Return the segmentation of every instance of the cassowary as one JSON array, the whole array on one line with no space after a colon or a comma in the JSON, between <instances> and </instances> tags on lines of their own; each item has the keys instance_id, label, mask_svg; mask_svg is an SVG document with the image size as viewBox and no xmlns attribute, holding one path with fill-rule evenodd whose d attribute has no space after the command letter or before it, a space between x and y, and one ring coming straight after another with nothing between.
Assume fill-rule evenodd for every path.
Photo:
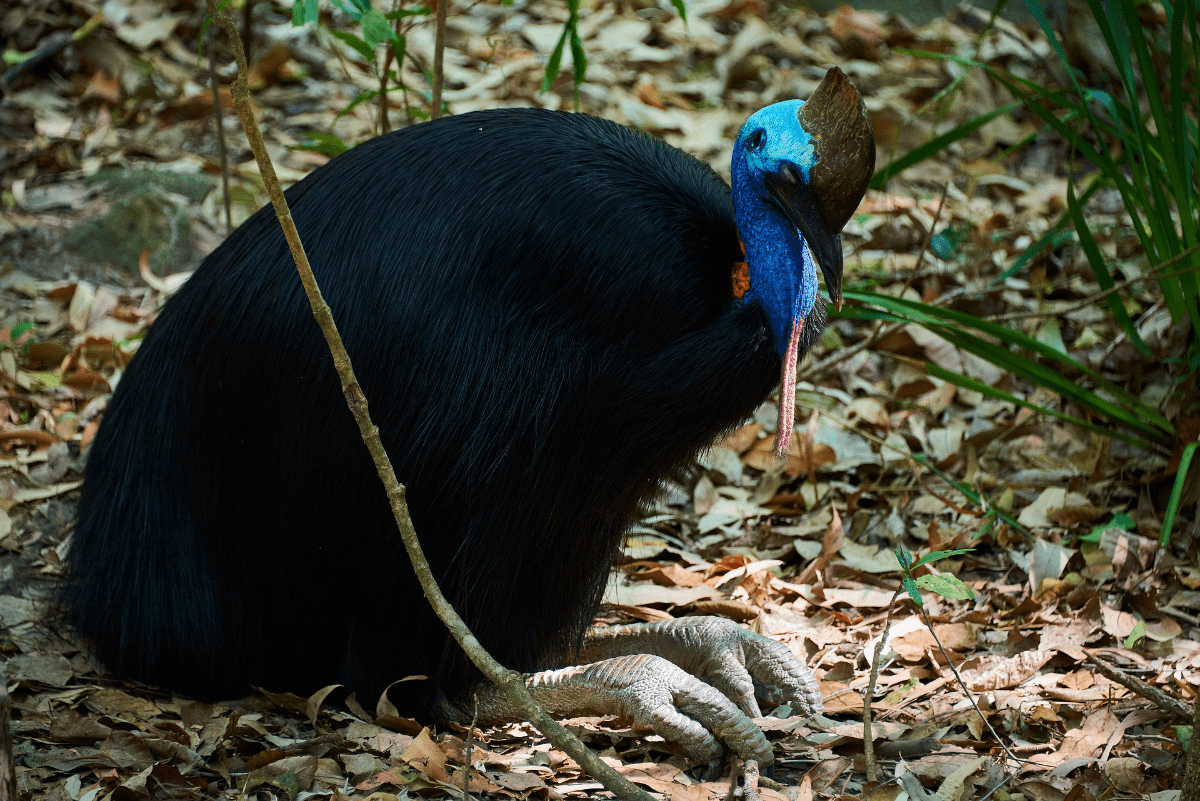
<instances>
[{"instance_id":1,"label":"cassowary","mask_svg":"<svg viewBox=\"0 0 1200 801\"><path fill-rule=\"evenodd\" d=\"M622 713L651 725L704 761L722 750L712 730L744 753L770 762L770 747L745 715L758 715L755 687L811 713L822 703L811 673L784 646L721 619L697 618L586 633L626 530L669 477L754 411L783 376L782 442L789 436L796 361L816 339L826 317L815 270L840 302L840 230L859 203L874 165L874 144L860 97L836 68L809 100L773 104L750 117L735 143L731 189L704 164L654 138L593 116L527 109L475 112L415 126L360 144L290 188L287 199L398 475L407 486L411 517L442 588L485 645L507 666L531 672L585 661L593 664L530 675L529 684L553 714ZM118 674L204 697L241 693L252 684L301 692L340 682L370 704L385 689L404 712L473 713L476 696L481 720L502 720L511 712L470 667L425 603L270 208L264 208L212 253L162 312L118 384L90 454L62 599L65 619Z\"/></svg>"}]
</instances>

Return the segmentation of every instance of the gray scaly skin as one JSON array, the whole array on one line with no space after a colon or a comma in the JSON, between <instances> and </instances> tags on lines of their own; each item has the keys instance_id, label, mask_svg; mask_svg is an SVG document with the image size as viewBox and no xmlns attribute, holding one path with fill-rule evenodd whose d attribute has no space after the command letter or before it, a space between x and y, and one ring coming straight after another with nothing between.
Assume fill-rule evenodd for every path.
<instances>
[{"instance_id":1,"label":"gray scaly skin","mask_svg":"<svg viewBox=\"0 0 1200 801\"><path fill-rule=\"evenodd\" d=\"M776 705L790 701L798 714L805 717L821 712L823 705L818 683L813 673L783 644L720 617L688 617L657 623L610 627L590 631L579 659L588 662L625 654L654 653L667 659L692 675L714 686L737 705L750 718L762 716L756 695Z\"/></svg>"},{"instance_id":2,"label":"gray scaly skin","mask_svg":"<svg viewBox=\"0 0 1200 801\"><path fill-rule=\"evenodd\" d=\"M789 701L805 716L822 711L822 701L815 676L783 645L719 617L693 617L655 623L613 627L591 632L579 656L590 663L525 675L525 681L535 699L553 716L614 715L627 718L682 746L691 758L706 764L705 776L716 776L721 765L722 741L743 759L754 759L767 766L774 761L771 746L751 718L761 716L756 696L776 702ZM481 725L520 720L520 713L495 686L480 687L475 697Z\"/></svg>"}]
</instances>

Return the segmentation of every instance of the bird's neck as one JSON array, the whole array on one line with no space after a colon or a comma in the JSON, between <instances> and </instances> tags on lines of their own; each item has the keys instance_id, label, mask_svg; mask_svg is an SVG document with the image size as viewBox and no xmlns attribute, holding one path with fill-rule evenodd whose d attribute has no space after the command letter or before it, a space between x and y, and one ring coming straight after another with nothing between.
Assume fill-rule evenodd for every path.
<instances>
[{"instance_id":1,"label":"bird's neck","mask_svg":"<svg viewBox=\"0 0 1200 801\"><path fill-rule=\"evenodd\" d=\"M776 348L782 358L786 349L792 324L798 310L812 306L813 297L805 297L805 285L810 293L815 293L816 280L815 273L806 280L805 271L812 268L812 260L803 258L803 245L799 232L761 198L753 188L734 180L734 197L738 229L742 240L749 273L749 288L743 296L743 303L760 302L767 314Z\"/></svg>"}]
</instances>

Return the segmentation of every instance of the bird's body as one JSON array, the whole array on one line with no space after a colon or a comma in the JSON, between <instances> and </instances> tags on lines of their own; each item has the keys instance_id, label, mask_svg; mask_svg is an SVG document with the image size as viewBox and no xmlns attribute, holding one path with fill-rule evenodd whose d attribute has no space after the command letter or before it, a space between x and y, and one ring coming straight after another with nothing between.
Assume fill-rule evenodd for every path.
<instances>
[{"instance_id":1,"label":"bird's body","mask_svg":"<svg viewBox=\"0 0 1200 801\"><path fill-rule=\"evenodd\" d=\"M466 113L364 142L310 175L287 192L291 210L409 502L413 522L441 586L482 641L507 666L526 671L559 665L580 645L627 527L673 471L753 412L778 380L788 334L774 329L753 260L748 299L735 298L730 279L743 258L731 190L709 167L660 141L595 117L534 110ZM390 694L411 712L468 687L473 675L422 597L275 220L269 207L257 213L208 258L163 311L118 385L89 458L63 599L66 616L105 663L122 674L210 698L255 685L303 692L341 681L368 703L395 680L420 673L431 680L406 682ZM825 322L812 274L801 314L801 354Z\"/></svg>"},{"instance_id":2,"label":"bird's body","mask_svg":"<svg viewBox=\"0 0 1200 801\"><path fill-rule=\"evenodd\" d=\"M414 523L435 569L460 611L507 665L527 670L552 664L578 642L594 611L623 531L666 473L751 413L778 379L779 359L759 306L735 307L728 286L740 252L729 188L706 166L657 140L596 118L529 110L463 115L371 140L319 170L289 191L289 203L398 474L406 484ZM386 499L348 411L275 219L268 207L237 231L166 306L119 386L92 452L70 564L86 596L68 607L104 662L135 677L205 695L242 689L250 682L305 689L341 680L369 695L407 674L441 675L445 634L425 604L397 536ZM118 550L110 531L126 532Z\"/></svg>"}]
</instances>

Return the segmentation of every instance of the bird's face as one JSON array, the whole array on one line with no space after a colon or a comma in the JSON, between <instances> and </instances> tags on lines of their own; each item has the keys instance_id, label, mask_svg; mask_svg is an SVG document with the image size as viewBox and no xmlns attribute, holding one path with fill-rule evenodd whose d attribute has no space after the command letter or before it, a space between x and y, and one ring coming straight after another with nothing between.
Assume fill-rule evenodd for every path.
<instances>
[{"instance_id":1,"label":"bird's face","mask_svg":"<svg viewBox=\"0 0 1200 801\"><path fill-rule=\"evenodd\" d=\"M777 218L783 232L772 245L774 251L788 251L793 244L799 251L798 295L788 312L808 315L815 304L817 287L815 273L810 262L814 257L823 274L830 297L840 309L841 302L842 255L838 231L829 231L811 186L811 172L817 160L816 139L801 124L799 114L804 101L790 100L771 105L753 114L743 126L734 147L733 172L736 184L740 180L767 213ZM786 281L788 276L776 275L773 279Z\"/></svg>"}]
</instances>

